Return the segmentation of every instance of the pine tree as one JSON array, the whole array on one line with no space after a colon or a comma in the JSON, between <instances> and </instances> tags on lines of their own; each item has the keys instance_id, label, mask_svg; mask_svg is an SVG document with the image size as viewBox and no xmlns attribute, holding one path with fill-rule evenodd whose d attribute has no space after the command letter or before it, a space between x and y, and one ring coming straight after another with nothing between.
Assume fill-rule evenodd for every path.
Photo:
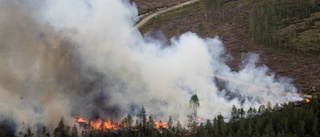
<instances>
[{"instance_id":1,"label":"pine tree","mask_svg":"<svg viewBox=\"0 0 320 137\"><path fill-rule=\"evenodd\" d=\"M208 119L206 123L205 127L207 131L209 136L213 136L212 131L213 133L212 129L212 125L210 120Z\"/></svg>"},{"instance_id":2,"label":"pine tree","mask_svg":"<svg viewBox=\"0 0 320 137\"><path fill-rule=\"evenodd\" d=\"M143 129L145 129L147 125L146 113L146 111L143 105L140 112L138 115L139 119L142 120L142 124L141 122ZM136 124L138 124L137 122Z\"/></svg>"},{"instance_id":3,"label":"pine tree","mask_svg":"<svg viewBox=\"0 0 320 137\"><path fill-rule=\"evenodd\" d=\"M169 129L171 129L173 125L173 123L171 115L170 114L169 119L167 124Z\"/></svg>"},{"instance_id":4,"label":"pine tree","mask_svg":"<svg viewBox=\"0 0 320 137\"><path fill-rule=\"evenodd\" d=\"M219 130L218 121L216 117L213 119L213 135L215 136L219 136Z\"/></svg>"},{"instance_id":5,"label":"pine tree","mask_svg":"<svg viewBox=\"0 0 320 137\"><path fill-rule=\"evenodd\" d=\"M225 136L226 131L226 127L223 116L222 115L218 115L217 119L219 131L219 135L221 136Z\"/></svg>"},{"instance_id":6,"label":"pine tree","mask_svg":"<svg viewBox=\"0 0 320 137\"><path fill-rule=\"evenodd\" d=\"M70 126L66 126L64 130L65 135L68 136L69 135L71 131L71 127Z\"/></svg>"},{"instance_id":7,"label":"pine tree","mask_svg":"<svg viewBox=\"0 0 320 137\"><path fill-rule=\"evenodd\" d=\"M150 128L154 128L154 121L152 115L149 115L148 122L148 127Z\"/></svg>"},{"instance_id":8,"label":"pine tree","mask_svg":"<svg viewBox=\"0 0 320 137\"><path fill-rule=\"evenodd\" d=\"M78 133L76 125L74 123L74 127L73 125L71 132L71 137L78 137Z\"/></svg>"},{"instance_id":9,"label":"pine tree","mask_svg":"<svg viewBox=\"0 0 320 137\"><path fill-rule=\"evenodd\" d=\"M65 129L64 118L62 117L57 127L56 129L55 127L54 133L54 137L65 137L66 136Z\"/></svg>"},{"instance_id":10,"label":"pine tree","mask_svg":"<svg viewBox=\"0 0 320 137\"><path fill-rule=\"evenodd\" d=\"M192 95L189 101L190 108L193 110L193 117L196 118L197 116L197 109L198 109L200 105L199 100L197 94L193 94L195 95Z\"/></svg>"},{"instance_id":11,"label":"pine tree","mask_svg":"<svg viewBox=\"0 0 320 137\"><path fill-rule=\"evenodd\" d=\"M142 118L142 124L143 128L146 128L146 111L144 107L143 106L141 110Z\"/></svg>"},{"instance_id":12,"label":"pine tree","mask_svg":"<svg viewBox=\"0 0 320 137\"><path fill-rule=\"evenodd\" d=\"M182 126L179 120L177 121L176 130L178 131L182 131Z\"/></svg>"},{"instance_id":13,"label":"pine tree","mask_svg":"<svg viewBox=\"0 0 320 137\"><path fill-rule=\"evenodd\" d=\"M200 137L204 137L208 136L208 134L204 126L203 127L203 123L200 123L200 125L198 129L197 135Z\"/></svg>"},{"instance_id":14,"label":"pine tree","mask_svg":"<svg viewBox=\"0 0 320 137\"><path fill-rule=\"evenodd\" d=\"M239 113L236 107L235 106L234 104L231 111L231 117L230 121L231 123L236 121L239 120Z\"/></svg>"},{"instance_id":15,"label":"pine tree","mask_svg":"<svg viewBox=\"0 0 320 137\"><path fill-rule=\"evenodd\" d=\"M128 113L127 120L128 124L127 122L129 128L132 126L133 120L131 115L129 114Z\"/></svg>"},{"instance_id":16,"label":"pine tree","mask_svg":"<svg viewBox=\"0 0 320 137\"><path fill-rule=\"evenodd\" d=\"M254 116L252 107L250 107L247 112L247 117L250 118Z\"/></svg>"}]
</instances>

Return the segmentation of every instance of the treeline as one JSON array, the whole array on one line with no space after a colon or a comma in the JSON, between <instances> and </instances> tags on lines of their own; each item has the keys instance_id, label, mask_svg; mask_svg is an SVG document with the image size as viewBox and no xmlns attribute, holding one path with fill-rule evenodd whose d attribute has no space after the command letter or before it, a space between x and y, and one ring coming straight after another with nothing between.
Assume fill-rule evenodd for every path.
<instances>
[{"instance_id":1,"label":"treeline","mask_svg":"<svg viewBox=\"0 0 320 137\"><path fill-rule=\"evenodd\" d=\"M167 122L167 127L161 127L156 128L152 117L146 117L146 110L142 111L141 116L142 120L136 123L136 125L131 127L116 131L110 130L93 130L88 132L83 136L94 137L106 136L133 137L179 137L183 136L202 137L272 137L287 137L310 136L316 137L320 134L319 130L320 106L320 99L314 97L309 103L301 102L293 102L272 108L269 103L267 106L261 106L258 110L251 108L247 111L245 111L241 108L232 107L231 116L229 122L226 122L225 118L221 115L216 117L203 123L200 123L191 116L189 118L187 127L182 127L179 121L173 124L171 116Z\"/></svg>"},{"instance_id":2,"label":"treeline","mask_svg":"<svg viewBox=\"0 0 320 137\"><path fill-rule=\"evenodd\" d=\"M254 4L251 10L250 15L250 29L252 36L253 41L257 43L263 45L272 45L278 48L294 50L300 52L307 53L320 53L320 2L317 0L261 0Z\"/></svg>"},{"instance_id":3,"label":"treeline","mask_svg":"<svg viewBox=\"0 0 320 137\"><path fill-rule=\"evenodd\" d=\"M320 114L318 109L319 107L320 100L314 98L311 102L307 103L302 102L301 104L297 103L293 103L285 104L283 108L273 109L267 109L263 114L249 117L245 119L240 119L235 122L228 123L230 130L229 134L233 136L253 136L257 137L260 136L269 137L267 136L273 137L277 136L281 137L298 136L311 136L315 137L319 136L319 122Z\"/></svg>"},{"instance_id":4,"label":"treeline","mask_svg":"<svg viewBox=\"0 0 320 137\"><path fill-rule=\"evenodd\" d=\"M287 137L310 136L316 137L320 135L319 128L320 108L320 99L314 97L309 103L301 102L291 102L282 106L276 106L272 109L270 105L262 106L257 110L251 107L248 111L245 111L241 108L232 107L231 116L229 122L221 115L211 119L206 120L206 122L200 123L191 116L189 118L187 127L182 127L178 120L175 124L171 117L165 122L168 124L160 124L156 128L155 123L151 115L147 116L145 109L141 109L141 112L138 117L139 117L134 126L132 124L132 119L128 124L131 126L125 126L118 130L107 129L89 130L84 129L81 133L83 137L107 137L111 136L128 137L179 137L183 136L202 137L270 137ZM63 125L63 122L60 122L54 133L54 137L77 137L77 135L71 133L76 133L76 126L70 130L70 127Z\"/></svg>"},{"instance_id":5,"label":"treeline","mask_svg":"<svg viewBox=\"0 0 320 137\"><path fill-rule=\"evenodd\" d=\"M78 129L75 124L73 127L69 127L71 126L65 124L63 117L62 117L58 125L54 130L53 136L56 137L77 137L79 136ZM39 126L35 134L29 126L26 131L22 131L18 133L19 136L24 137L50 137L50 134L48 128L44 126L40 127Z\"/></svg>"}]
</instances>

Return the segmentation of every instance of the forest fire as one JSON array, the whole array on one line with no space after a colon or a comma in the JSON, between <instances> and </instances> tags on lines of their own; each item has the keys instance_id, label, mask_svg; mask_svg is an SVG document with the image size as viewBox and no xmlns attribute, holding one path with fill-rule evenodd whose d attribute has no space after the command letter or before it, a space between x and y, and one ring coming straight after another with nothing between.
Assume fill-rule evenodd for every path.
<instances>
[{"instance_id":1,"label":"forest fire","mask_svg":"<svg viewBox=\"0 0 320 137\"><path fill-rule=\"evenodd\" d=\"M89 125L91 126L89 127L95 130L104 129L109 129L118 130L119 128L119 124L108 121L105 121L101 119L91 120L87 121L89 120L86 120L82 117L77 117L79 118L75 118L76 122L80 124Z\"/></svg>"},{"instance_id":2,"label":"forest fire","mask_svg":"<svg viewBox=\"0 0 320 137\"><path fill-rule=\"evenodd\" d=\"M159 129L157 128L167 128L168 127L167 122L163 122L159 121L160 122L155 122L155 124L154 122L155 128Z\"/></svg>"},{"instance_id":3,"label":"forest fire","mask_svg":"<svg viewBox=\"0 0 320 137\"><path fill-rule=\"evenodd\" d=\"M113 130L120 130L122 128L127 128L128 126L124 124L125 125L119 125L121 124L114 123L110 121L105 121L101 119L91 120L86 120L85 118L81 117L76 117L75 120L78 123L84 127L84 128L94 130L102 130L106 129ZM155 122L154 123L154 128L160 129L161 128L168 128L168 124L167 122L157 121Z\"/></svg>"},{"instance_id":4,"label":"forest fire","mask_svg":"<svg viewBox=\"0 0 320 137\"><path fill-rule=\"evenodd\" d=\"M87 122L84 118L80 117L78 118L76 118L76 122L79 123L87 123Z\"/></svg>"},{"instance_id":5,"label":"forest fire","mask_svg":"<svg viewBox=\"0 0 320 137\"><path fill-rule=\"evenodd\" d=\"M310 99L309 98L305 98L305 102L308 103L310 102Z\"/></svg>"}]
</instances>

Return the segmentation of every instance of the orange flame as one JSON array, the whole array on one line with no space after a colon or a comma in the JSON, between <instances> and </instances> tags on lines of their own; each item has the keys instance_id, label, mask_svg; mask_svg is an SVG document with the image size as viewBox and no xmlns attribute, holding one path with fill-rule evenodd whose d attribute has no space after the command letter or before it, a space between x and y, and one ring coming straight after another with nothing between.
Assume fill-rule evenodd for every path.
<instances>
[{"instance_id":1,"label":"orange flame","mask_svg":"<svg viewBox=\"0 0 320 137\"><path fill-rule=\"evenodd\" d=\"M161 122L155 122L154 124L156 129L157 128L161 128L159 127L163 128L167 128L168 127L167 122L163 122L159 121Z\"/></svg>"},{"instance_id":2,"label":"orange flame","mask_svg":"<svg viewBox=\"0 0 320 137\"><path fill-rule=\"evenodd\" d=\"M88 122L88 120L86 120L82 117L78 117L80 118L75 118L76 120L76 122L81 123L85 123L89 125L90 125L90 127L96 130L101 129L112 129L117 130L119 126L118 124L113 123L109 121L104 121L101 119L93 120Z\"/></svg>"},{"instance_id":3,"label":"orange flame","mask_svg":"<svg viewBox=\"0 0 320 137\"><path fill-rule=\"evenodd\" d=\"M81 123L87 123L87 122L84 118L80 117L78 118L76 118L76 122Z\"/></svg>"},{"instance_id":4,"label":"orange flame","mask_svg":"<svg viewBox=\"0 0 320 137\"><path fill-rule=\"evenodd\" d=\"M310 102L310 99L306 98L305 97L305 102L308 103Z\"/></svg>"},{"instance_id":5,"label":"orange flame","mask_svg":"<svg viewBox=\"0 0 320 137\"><path fill-rule=\"evenodd\" d=\"M118 128L118 124L111 123L110 121L104 121L100 119L96 120L90 122L90 126L94 128L95 129L112 129L117 130Z\"/></svg>"}]
</instances>

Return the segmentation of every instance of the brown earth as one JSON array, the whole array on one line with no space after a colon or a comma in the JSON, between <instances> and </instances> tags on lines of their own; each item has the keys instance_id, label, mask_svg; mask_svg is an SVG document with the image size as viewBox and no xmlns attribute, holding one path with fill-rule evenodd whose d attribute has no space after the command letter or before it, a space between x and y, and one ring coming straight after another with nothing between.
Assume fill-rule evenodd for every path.
<instances>
[{"instance_id":1,"label":"brown earth","mask_svg":"<svg viewBox=\"0 0 320 137\"><path fill-rule=\"evenodd\" d=\"M136 4L139 11L139 14L143 14L148 12L155 11L158 9L170 7L177 4L188 1L189 0L131 0L131 2L134 2Z\"/></svg>"},{"instance_id":2,"label":"brown earth","mask_svg":"<svg viewBox=\"0 0 320 137\"><path fill-rule=\"evenodd\" d=\"M161 15L152 20L144 26L141 30L144 33L150 31L160 31L164 33L167 39L180 34L187 31L195 32L202 37L213 37L217 35L222 39L228 53L234 57L234 61L229 61L228 64L233 68L231 69L236 70L240 67L241 61L241 54L249 52L258 53L260 56L260 63L265 64L270 68L270 72L276 74L276 76L284 76L292 78L295 84L299 89L304 91L312 89L316 90L320 90L320 55L306 55L287 50L281 49L274 47L257 45L252 42L249 32L249 23L248 21L251 3L239 6L227 6L223 9L217 10L207 11L207 19L205 16L204 11L200 4L196 4ZM144 7L147 5L142 5L139 7Z\"/></svg>"}]
</instances>

